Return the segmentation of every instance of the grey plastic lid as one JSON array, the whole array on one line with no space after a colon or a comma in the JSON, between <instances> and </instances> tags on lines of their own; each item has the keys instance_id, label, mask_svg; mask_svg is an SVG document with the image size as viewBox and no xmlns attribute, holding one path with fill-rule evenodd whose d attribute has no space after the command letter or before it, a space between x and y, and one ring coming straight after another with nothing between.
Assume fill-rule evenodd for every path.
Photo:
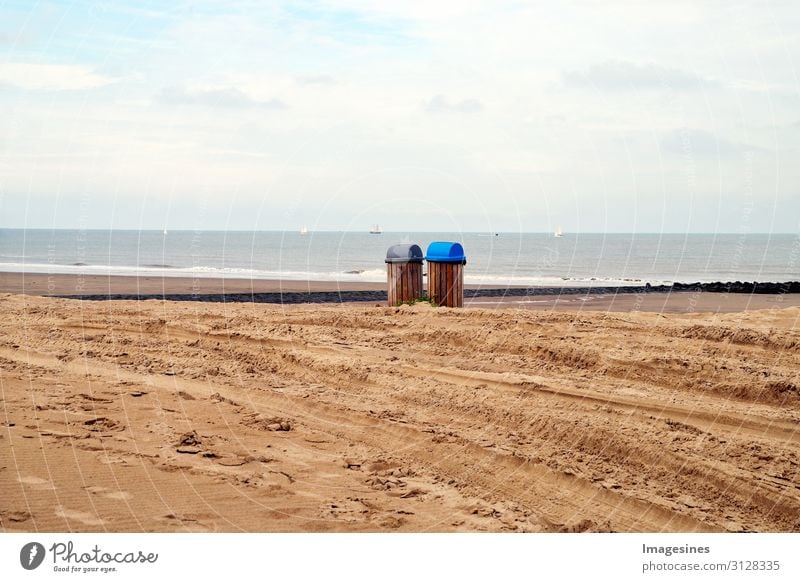
<instances>
[{"instance_id":1,"label":"grey plastic lid","mask_svg":"<svg viewBox=\"0 0 800 582\"><path fill-rule=\"evenodd\" d=\"M390 247L387 251L385 262L388 263L422 263L423 259L423 254L419 245L415 244L398 244Z\"/></svg>"}]
</instances>

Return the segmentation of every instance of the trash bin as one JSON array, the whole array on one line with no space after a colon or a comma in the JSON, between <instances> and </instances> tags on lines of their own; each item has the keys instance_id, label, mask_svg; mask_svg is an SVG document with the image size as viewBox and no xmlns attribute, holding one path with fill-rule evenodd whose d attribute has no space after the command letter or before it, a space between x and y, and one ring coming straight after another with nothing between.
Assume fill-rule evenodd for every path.
<instances>
[{"instance_id":1,"label":"trash bin","mask_svg":"<svg viewBox=\"0 0 800 582\"><path fill-rule=\"evenodd\" d=\"M467 263L462 244L451 242L432 242L428 247L425 259L428 265L427 273L428 285L428 296L436 305L450 307L463 307L463 297L464 293L463 280L464 265Z\"/></svg>"},{"instance_id":2,"label":"trash bin","mask_svg":"<svg viewBox=\"0 0 800 582\"><path fill-rule=\"evenodd\" d=\"M388 299L388 305L393 306L422 297L423 293L423 256L421 248L415 244L399 244L390 247L387 252L385 261L387 265Z\"/></svg>"}]
</instances>

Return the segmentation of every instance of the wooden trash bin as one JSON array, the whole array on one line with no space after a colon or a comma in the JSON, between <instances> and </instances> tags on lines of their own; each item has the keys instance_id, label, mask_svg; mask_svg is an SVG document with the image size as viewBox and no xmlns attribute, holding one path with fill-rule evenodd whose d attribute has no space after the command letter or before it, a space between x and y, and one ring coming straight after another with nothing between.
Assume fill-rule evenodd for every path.
<instances>
[{"instance_id":1,"label":"wooden trash bin","mask_svg":"<svg viewBox=\"0 0 800 582\"><path fill-rule=\"evenodd\" d=\"M389 248L386 256L388 292L388 305L394 306L417 299L423 296L423 256L421 248L415 244L398 244Z\"/></svg>"},{"instance_id":2,"label":"wooden trash bin","mask_svg":"<svg viewBox=\"0 0 800 582\"><path fill-rule=\"evenodd\" d=\"M462 245L458 243L448 242L432 242L428 247L426 255L427 267L428 296L431 301L440 306L453 307L463 307L464 287L464 267L466 259Z\"/></svg>"}]
</instances>

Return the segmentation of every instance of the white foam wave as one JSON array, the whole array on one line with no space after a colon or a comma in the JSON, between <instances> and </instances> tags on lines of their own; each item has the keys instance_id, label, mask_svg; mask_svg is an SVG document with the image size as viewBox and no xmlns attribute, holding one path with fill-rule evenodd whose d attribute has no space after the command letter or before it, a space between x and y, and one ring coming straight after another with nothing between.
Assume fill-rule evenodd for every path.
<instances>
[{"instance_id":1,"label":"white foam wave","mask_svg":"<svg viewBox=\"0 0 800 582\"><path fill-rule=\"evenodd\" d=\"M117 275L121 276L211 278L281 280L347 282L368 282L373 283L386 281L386 271L382 269L353 270L344 272L340 271L266 270L247 268L198 266L194 267L124 266L102 265L62 265L42 263L0 263L0 271L47 274ZM522 286L561 287L628 286L640 286L648 282L652 285L671 284L672 280L602 277L565 277L477 273L466 271L465 276L465 284L499 287ZM692 281L709 282L721 280L712 278L705 280L696 278Z\"/></svg>"}]
</instances>

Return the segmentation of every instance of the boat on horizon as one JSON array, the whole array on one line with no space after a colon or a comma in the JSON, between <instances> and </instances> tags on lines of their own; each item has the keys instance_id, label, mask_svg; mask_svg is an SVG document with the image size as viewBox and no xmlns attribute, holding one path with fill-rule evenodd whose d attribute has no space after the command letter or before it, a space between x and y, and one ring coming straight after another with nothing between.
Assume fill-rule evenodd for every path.
<instances>
[{"instance_id":1,"label":"boat on horizon","mask_svg":"<svg viewBox=\"0 0 800 582\"><path fill-rule=\"evenodd\" d=\"M380 226L377 224L375 224L370 228L369 233L372 234L382 234L382 230Z\"/></svg>"},{"instance_id":2,"label":"boat on horizon","mask_svg":"<svg viewBox=\"0 0 800 582\"><path fill-rule=\"evenodd\" d=\"M299 233L301 235L306 235L310 232L305 224L300 230Z\"/></svg>"},{"instance_id":3,"label":"boat on horizon","mask_svg":"<svg viewBox=\"0 0 800 582\"><path fill-rule=\"evenodd\" d=\"M563 237L563 232L561 227L559 226L558 226L554 233L554 237L558 238Z\"/></svg>"}]
</instances>

